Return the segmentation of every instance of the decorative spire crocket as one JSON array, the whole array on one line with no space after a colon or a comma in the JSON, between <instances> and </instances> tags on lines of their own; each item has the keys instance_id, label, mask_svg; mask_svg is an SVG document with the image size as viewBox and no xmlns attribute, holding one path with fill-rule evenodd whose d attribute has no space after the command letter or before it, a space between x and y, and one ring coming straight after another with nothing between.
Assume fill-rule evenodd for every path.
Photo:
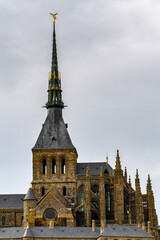
<instances>
[{"instance_id":1,"label":"decorative spire crocket","mask_svg":"<svg viewBox=\"0 0 160 240\"><path fill-rule=\"evenodd\" d=\"M52 15L53 19L53 38L52 55L51 72L50 71L49 78L48 95L48 101L46 104L46 108L51 108L56 107L63 108L64 106L64 104L62 100L61 80L61 78L60 74L58 70L58 62L57 57L56 40L55 25L55 21L57 13L55 14L49 13Z\"/></svg>"}]
</instances>

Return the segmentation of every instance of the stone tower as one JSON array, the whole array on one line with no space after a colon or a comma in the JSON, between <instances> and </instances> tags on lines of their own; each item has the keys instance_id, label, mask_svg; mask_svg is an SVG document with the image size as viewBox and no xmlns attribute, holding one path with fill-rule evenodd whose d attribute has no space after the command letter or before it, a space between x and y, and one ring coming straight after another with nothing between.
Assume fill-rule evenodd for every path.
<instances>
[{"instance_id":1,"label":"stone tower","mask_svg":"<svg viewBox=\"0 0 160 240\"><path fill-rule=\"evenodd\" d=\"M47 117L42 127L42 129L35 145L32 150L33 154L33 176L32 187L36 197L38 199L45 195L49 190L50 188L55 186L65 196L75 197L75 190L76 188L75 177L77 158L77 151L73 145L67 130L67 124L65 124L63 118L62 113L64 106L62 99L61 80L60 74L58 70L58 65L56 45L55 20L54 18L53 23L53 35L52 56L51 71L49 75L48 98L46 105L48 112Z\"/></svg>"}]
</instances>

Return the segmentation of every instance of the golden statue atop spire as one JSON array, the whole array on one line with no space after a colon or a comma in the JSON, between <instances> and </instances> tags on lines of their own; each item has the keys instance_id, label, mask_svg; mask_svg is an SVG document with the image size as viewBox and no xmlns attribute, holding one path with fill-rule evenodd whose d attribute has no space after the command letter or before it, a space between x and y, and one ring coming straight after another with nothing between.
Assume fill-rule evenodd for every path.
<instances>
[{"instance_id":1,"label":"golden statue atop spire","mask_svg":"<svg viewBox=\"0 0 160 240\"><path fill-rule=\"evenodd\" d=\"M56 15L59 13L52 14L51 12L50 15L52 15L53 19L53 23L55 23Z\"/></svg>"}]
</instances>

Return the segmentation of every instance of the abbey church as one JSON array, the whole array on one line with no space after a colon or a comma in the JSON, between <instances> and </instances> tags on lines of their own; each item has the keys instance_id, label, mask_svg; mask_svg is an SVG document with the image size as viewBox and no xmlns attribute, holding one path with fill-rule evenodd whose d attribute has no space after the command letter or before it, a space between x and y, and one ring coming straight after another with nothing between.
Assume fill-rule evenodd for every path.
<instances>
[{"instance_id":1,"label":"abbey church","mask_svg":"<svg viewBox=\"0 0 160 240\"><path fill-rule=\"evenodd\" d=\"M110 166L107 158L105 162L78 162L78 154L76 148L72 142L65 123L63 119L63 112L64 104L62 99L61 78L59 73L57 56L55 23L56 15L52 14L53 18L53 34L51 70L49 78L48 95L48 100L46 104L47 111L47 116L34 147L32 148L33 158L33 177L30 188L26 194L12 194L0 195L0 239L38 239L67 238L72 239L79 238L96 239L123 239L158 239L158 223L150 175L148 175L148 179L146 185L146 193L142 194L138 170L135 170L136 174L135 181L135 190L132 186L131 180L127 173L127 169L122 169L119 150L117 150L115 162L115 166Z\"/></svg>"}]
</instances>

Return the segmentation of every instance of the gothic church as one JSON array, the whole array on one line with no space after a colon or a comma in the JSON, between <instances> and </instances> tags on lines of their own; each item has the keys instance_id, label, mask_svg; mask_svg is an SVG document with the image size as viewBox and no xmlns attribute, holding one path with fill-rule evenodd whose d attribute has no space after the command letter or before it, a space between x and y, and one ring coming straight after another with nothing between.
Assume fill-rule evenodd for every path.
<instances>
[{"instance_id":1,"label":"gothic church","mask_svg":"<svg viewBox=\"0 0 160 240\"><path fill-rule=\"evenodd\" d=\"M0 227L23 227L28 229L28 226L33 227L49 226L74 227L90 227L94 224L95 227L100 227L103 231L107 224L128 225L137 225L142 229L157 237L157 231L158 223L150 177L148 174L146 193L142 195L138 170L136 171L135 186L134 190L132 186L130 177L127 176L127 169L123 170L121 166L120 154L118 149L114 169L110 166L106 158L106 162L91 162L85 163L81 162L77 162L78 155L77 151L72 142L62 115L64 104L62 99L61 78L58 70L58 66L56 44L55 19L55 15L53 15L53 38L51 71L49 76L48 99L46 106L48 113L36 143L32 150L33 156L33 179L30 187L26 195L22 194L9 195L0 195Z\"/></svg>"}]
</instances>

